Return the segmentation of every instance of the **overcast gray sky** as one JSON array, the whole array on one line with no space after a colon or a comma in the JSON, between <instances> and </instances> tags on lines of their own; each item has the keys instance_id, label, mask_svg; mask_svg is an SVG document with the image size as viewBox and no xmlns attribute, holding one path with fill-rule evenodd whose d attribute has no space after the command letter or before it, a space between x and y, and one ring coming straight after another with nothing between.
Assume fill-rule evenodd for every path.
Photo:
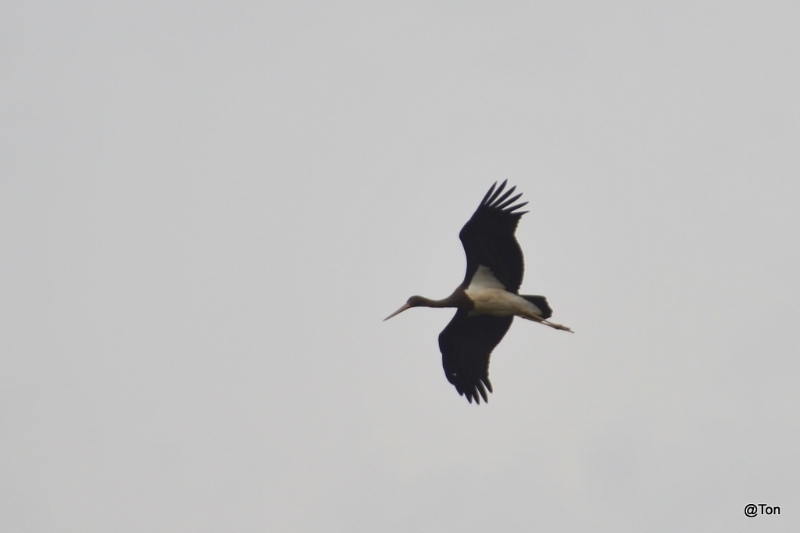
<instances>
[{"instance_id":1,"label":"overcast gray sky","mask_svg":"<svg viewBox=\"0 0 800 533\"><path fill-rule=\"evenodd\" d=\"M800 281L800 5L797 1L709 2L5 2L0 9L0 530L11 532L262 532L798 531L800 524ZM517 234L526 256L525 293L547 295L556 321L573 327L575 336L518 320L492 357L490 374L495 391L487 405L469 405L444 378L436 338L453 311L420 309L381 322L412 294L443 298L463 279L464 256L457 234L493 181L507 178L531 203ZM748 502L780 506L781 516L744 517Z\"/></svg>"}]
</instances>

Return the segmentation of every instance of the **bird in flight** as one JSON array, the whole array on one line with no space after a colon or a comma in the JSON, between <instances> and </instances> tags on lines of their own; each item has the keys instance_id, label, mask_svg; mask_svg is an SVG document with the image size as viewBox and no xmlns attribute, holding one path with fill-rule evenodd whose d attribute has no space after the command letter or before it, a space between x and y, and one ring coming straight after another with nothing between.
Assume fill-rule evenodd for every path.
<instances>
[{"instance_id":1,"label":"bird in flight","mask_svg":"<svg viewBox=\"0 0 800 533\"><path fill-rule=\"evenodd\" d=\"M412 307L457 308L456 314L439 336L439 343L445 375L458 392L472 402L488 401L487 391L493 391L488 375L489 359L492 351L502 339L516 316L560 330L572 332L568 327L548 321L553 313L544 296L518 294L524 271L523 255L514 234L520 218L526 211L517 211L528 203L516 203L522 194L512 195L516 187L505 190L507 180L498 186L493 184L470 219L464 226L459 235L465 251L467 262L465 278L450 296L441 300L433 300L420 296L413 296L399 309L387 317L384 321Z\"/></svg>"}]
</instances>

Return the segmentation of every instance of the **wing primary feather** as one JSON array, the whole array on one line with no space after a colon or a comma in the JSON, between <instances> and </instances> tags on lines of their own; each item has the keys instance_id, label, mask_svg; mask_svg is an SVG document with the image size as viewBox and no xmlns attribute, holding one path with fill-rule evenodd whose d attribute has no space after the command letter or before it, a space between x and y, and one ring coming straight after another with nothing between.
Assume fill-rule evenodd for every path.
<instances>
[{"instance_id":1,"label":"wing primary feather","mask_svg":"<svg viewBox=\"0 0 800 533\"><path fill-rule=\"evenodd\" d=\"M505 209L519 199L522 195L521 193L520 193L511 198L496 206L499 209Z\"/></svg>"},{"instance_id":2,"label":"wing primary feather","mask_svg":"<svg viewBox=\"0 0 800 533\"><path fill-rule=\"evenodd\" d=\"M505 202L506 198L508 198L513 193L517 186L513 186L502 195L493 202L493 207L500 207L501 203Z\"/></svg>"},{"instance_id":3,"label":"wing primary feather","mask_svg":"<svg viewBox=\"0 0 800 533\"><path fill-rule=\"evenodd\" d=\"M477 384L477 389L484 401L484 402L488 402L488 399L486 390L482 382L480 380Z\"/></svg>"},{"instance_id":4,"label":"wing primary feather","mask_svg":"<svg viewBox=\"0 0 800 533\"><path fill-rule=\"evenodd\" d=\"M514 215L519 215L519 213L512 213L517 209L519 209L523 207L529 203L529 202L526 201L515 205L506 209L506 212L508 212Z\"/></svg>"},{"instance_id":5,"label":"wing primary feather","mask_svg":"<svg viewBox=\"0 0 800 533\"><path fill-rule=\"evenodd\" d=\"M485 204L486 203L488 198L492 195L497 185L496 181L490 188L488 192L486 194L481 202L481 204Z\"/></svg>"},{"instance_id":6,"label":"wing primary feather","mask_svg":"<svg viewBox=\"0 0 800 533\"><path fill-rule=\"evenodd\" d=\"M489 205L493 204L496 200L502 193L506 185L507 181L508 180L504 180L493 194L486 203Z\"/></svg>"}]
</instances>

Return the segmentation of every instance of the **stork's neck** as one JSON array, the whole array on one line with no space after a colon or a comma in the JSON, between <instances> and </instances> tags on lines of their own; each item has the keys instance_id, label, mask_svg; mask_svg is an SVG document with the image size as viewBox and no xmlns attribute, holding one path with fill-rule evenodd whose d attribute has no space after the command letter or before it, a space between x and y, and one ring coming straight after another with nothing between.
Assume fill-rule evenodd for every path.
<instances>
[{"instance_id":1,"label":"stork's neck","mask_svg":"<svg viewBox=\"0 0 800 533\"><path fill-rule=\"evenodd\" d=\"M421 301L420 305L422 306L434 308L451 308L472 307L472 303L462 288L458 287L451 295L446 298L439 300L434 300L423 297L419 297Z\"/></svg>"}]
</instances>

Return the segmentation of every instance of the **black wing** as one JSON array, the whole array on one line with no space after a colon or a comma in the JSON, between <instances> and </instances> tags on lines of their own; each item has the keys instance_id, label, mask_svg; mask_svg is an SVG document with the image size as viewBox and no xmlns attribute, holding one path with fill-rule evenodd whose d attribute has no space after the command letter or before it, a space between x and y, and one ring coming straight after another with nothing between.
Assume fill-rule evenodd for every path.
<instances>
[{"instance_id":1,"label":"black wing","mask_svg":"<svg viewBox=\"0 0 800 533\"><path fill-rule=\"evenodd\" d=\"M438 337L444 370L448 381L455 386L460 395L465 395L470 402L474 399L479 405L481 396L484 401L488 401L486 389L492 393L492 387L488 377L489 358L492 351L505 335L513 321L513 316L504 317L489 315L479 315L469 316L466 310L459 309L451 321Z\"/></svg>"},{"instance_id":2,"label":"black wing","mask_svg":"<svg viewBox=\"0 0 800 533\"><path fill-rule=\"evenodd\" d=\"M528 203L526 202L513 205L520 197L521 193L510 198L516 187L512 187L504 193L506 180L498 187L492 186L471 218L462 229L459 235L464 247L467 259L467 268L463 286L467 287L481 264L489 268L509 292L517 293L523 278L524 264L522 252L514 234L520 218L525 212L515 211Z\"/></svg>"}]
</instances>

